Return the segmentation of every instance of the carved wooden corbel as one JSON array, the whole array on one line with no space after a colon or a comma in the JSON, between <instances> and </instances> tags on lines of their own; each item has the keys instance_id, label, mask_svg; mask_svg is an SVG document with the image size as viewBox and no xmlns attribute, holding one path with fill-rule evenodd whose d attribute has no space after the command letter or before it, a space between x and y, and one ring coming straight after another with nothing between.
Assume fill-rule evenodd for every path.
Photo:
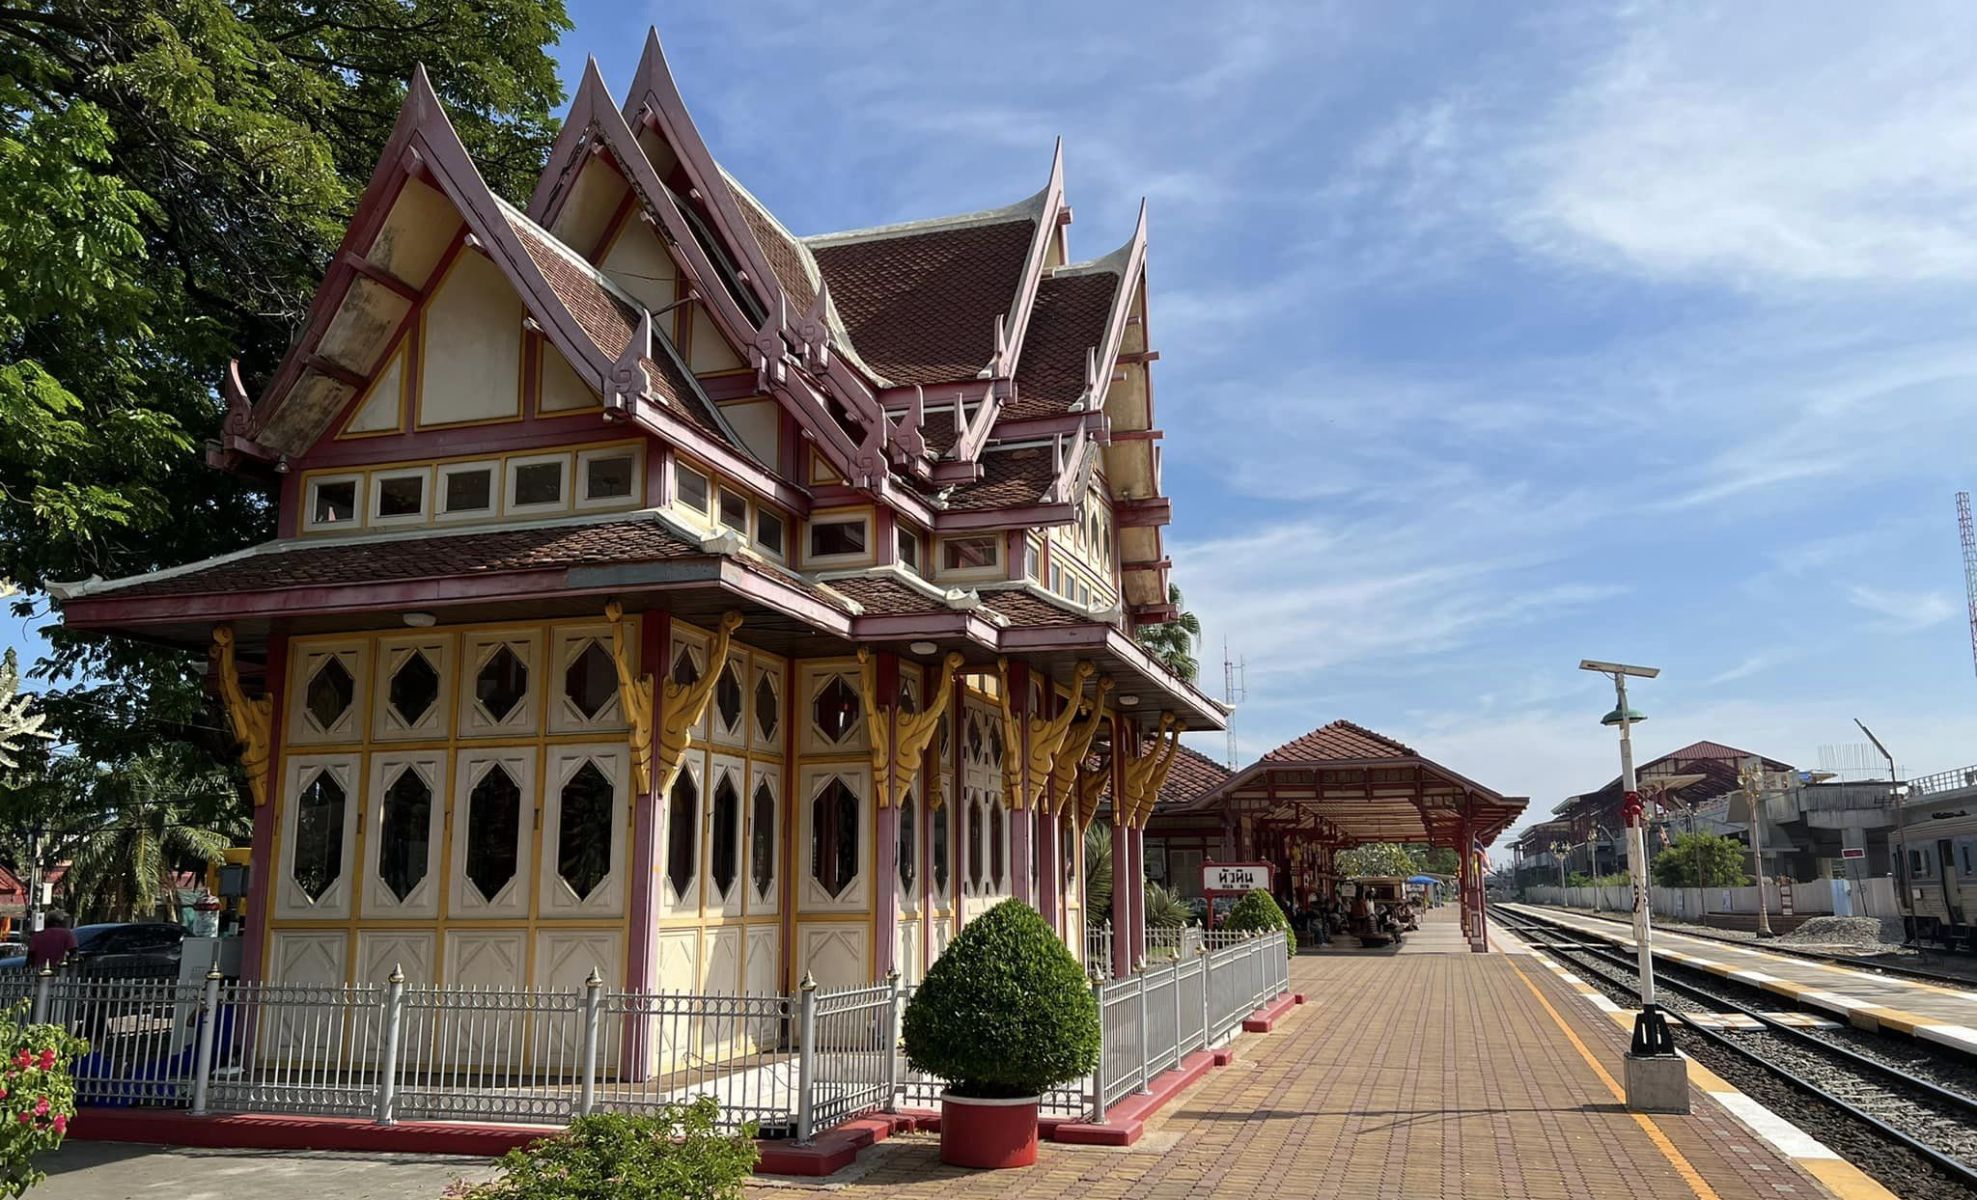
<instances>
[{"instance_id":1,"label":"carved wooden corbel","mask_svg":"<svg viewBox=\"0 0 1977 1200\"><path fill-rule=\"evenodd\" d=\"M1027 798L1042 811L1049 812L1051 807L1048 785L1058 752L1063 746L1083 697L1085 682L1096 671L1091 661L1080 661L1075 668L1071 696L1056 716L1047 720L1033 714L1028 718L1028 771L1025 788L1030 794Z\"/></svg>"},{"instance_id":2,"label":"carved wooden corbel","mask_svg":"<svg viewBox=\"0 0 1977 1200\"><path fill-rule=\"evenodd\" d=\"M879 808L889 807L892 800L891 782L893 762L891 747L891 726L887 718L896 705L881 705L875 665L869 647L861 645L857 652L859 663L859 691L865 718L875 800Z\"/></svg>"},{"instance_id":3,"label":"carved wooden corbel","mask_svg":"<svg viewBox=\"0 0 1977 1200\"><path fill-rule=\"evenodd\" d=\"M1089 827L1096 816L1099 804L1111 775L1110 766L1087 770L1080 766L1076 782L1076 815L1081 835Z\"/></svg>"},{"instance_id":4,"label":"carved wooden corbel","mask_svg":"<svg viewBox=\"0 0 1977 1200\"><path fill-rule=\"evenodd\" d=\"M1007 657L997 660L999 684L997 696L1004 738L1004 748L1001 758L1001 772L1005 807L1019 812L1027 807L1028 797L1024 784L1025 760L1022 751L1022 723L1013 711Z\"/></svg>"},{"instance_id":5,"label":"carved wooden corbel","mask_svg":"<svg viewBox=\"0 0 1977 1200\"><path fill-rule=\"evenodd\" d=\"M1152 790L1155 775L1160 769L1163 755L1159 742L1173 730L1163 756L1170 762L1179 737L1178 725L1172 714L1163 714L1151 745L1141 753L1129 756L1125 762L1124 796L1114 805L1115 819L1122 821L1127 827L1140 827L1151 810L1157 793Z\"/></svg>"},{"instance_id":6,"label":"carved wooden corbel","mask_svg":"<svg viewBox=\"0 0 1977 1200\"><path fill-rule=\"evenodd\" d=\"M740 612L731 610L722 617L710 649L706 668L694 683L682 685L668 679L663 683L663 701L659 724L656 768L658 773L655 793L662 794L669 790L676 778L691 740L691 730L702 718L711 700L730 647L732 634L744 622Z\"/></svg>"},{"instance_id":7,"label":"carved wooden corbel","mask_svg":"<svg viewBox=\"0 0 1977 1200\"><path fill-rule=\"evenodd\" d=\"M621 709L629 727L628 740L630 745L633 780L637 795L649 795L654 763L653 722L655 695L654 676L651 672L635 675L633 669L635 654L629 643L620 602L613 598L605 607L605 614L611 626L611 653L618 680Z\"/></svg>"},{"instance_id":8,"label":"carved wooden corbel","mask_svg":"<svg viewBox=\"0 0 1977 1200\"><path fill-rule=\"evenodd\" d=\"M239 758L248 783L253 804L258 809L267 802L269 769L271 760L273 700L272 696L248 697L240 685L236 656L236 640L232 625L222 624L215 628L213 638L218 660L221 695L236 737L240 745Z\"/></svg>"},{"instance_id":9,"label":"carved wooden corbel","mask_svg":"<svg viewBox=\"0 0 1977 1200\"><path fill-rule=\"evenodd\" d=\"M1150 780L1142 800L1143 806L1138 819L1139 826L1144 827L1150 820L1176 757L1181 730L1177 721L1169 737L1166 748L1152 772Z\"/></svg>"},{"instance_id":10,"label":"carved wooden corbel","mask_svg":"<svg viewBox=\"0 0 1977 1200\"><path fill-rule=\"evenodd\" d=\"M1090 716L1083 727L1068 734L1055 755L1049 768L1044 803L1047 811L1057 815L1073 810L1080 768L1088 755L1096 733L1108 717L1107 698L1115 683L1109 675L1099 678L1096 694L1090 702ZM1074 711L1078 705L1074 699L1067 711Z\"/></svg>"},{"instance_id":11,"label":"carved wooden corbel","mask_svg":"<svg viewBox=\"0 0 1977 1200\"><path fill-rule=\"evenodd\" d=\"M934 698L916 714L900 716L897 720L896 743L893 761L893 781L896 800L901 798L917 777L923 763L925 754L951 701L955 677L965 660L961 653L950 651L943 661L941 676ZM941 807L930 799L930 808Z\"/></svg>"}]
</instances>

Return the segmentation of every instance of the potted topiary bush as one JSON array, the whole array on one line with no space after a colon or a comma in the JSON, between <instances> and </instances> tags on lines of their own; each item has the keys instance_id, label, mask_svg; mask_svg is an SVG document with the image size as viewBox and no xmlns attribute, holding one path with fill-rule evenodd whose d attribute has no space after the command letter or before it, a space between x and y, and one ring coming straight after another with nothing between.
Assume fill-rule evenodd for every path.
<instances>
[{"instance_id":1,"label":"potted topiary bush","mask_svg":"<svg viewBox=\"0 0 1977 1200\"><path fill-rule=\"evenodd\" d=\"M1280 930L1286 939L1288 956L1296 956L1296 938L1288 920L1280 907L1267 891L1255 888L1246 894L1234 905L1223 927L1233 931L1264 932Z\"/></svg>"},{"instance_id":2,"label":"potted topiary bush","mask_svg":"<svg viewBox=\"0 0 1977 1200\"><path fill-rule=\"evenodd\" d=\"M932 967L909 1003L902 1023L907 1057L913 1068L948 1081L942 1097L941 1158L948 1164L978 1168L1027 1166L1036 1160L1037 1108L1042 1091L1080 1078L1096 1067L1100 1046L1099 1008L1080 965L1041 917L1027 905L1012 898L967 924Z\"/></svg>"}]
</instances>

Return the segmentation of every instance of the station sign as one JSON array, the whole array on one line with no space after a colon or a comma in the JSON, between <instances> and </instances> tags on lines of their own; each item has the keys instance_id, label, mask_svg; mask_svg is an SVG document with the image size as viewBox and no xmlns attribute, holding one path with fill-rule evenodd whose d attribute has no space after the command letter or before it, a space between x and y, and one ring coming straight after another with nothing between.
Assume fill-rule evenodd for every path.
<instances>
[{"instance_id":1,"label":"station sign","mask_svg":"<svg viewBox=\"0 0 1977 1200\"><path fill-rule=\"evenodd\" d=\"M1271 891L1272 864L1255 862L1251 863L1203 863L1203 889L1204 893L1227 892L1245 892L1253 890Z\"/></svg>"},{"instance_id":2,"label":"station sign","mask_svg":"<svg viewBox=\"0 0 1977 1200\"><path fill-rule=\"evenodd\" d=\"M1841 849L1841 859L1862 859L1867 856L1867 852L1865 848L1861 847L1849 847Z\"/></svg>"}]
</instances>

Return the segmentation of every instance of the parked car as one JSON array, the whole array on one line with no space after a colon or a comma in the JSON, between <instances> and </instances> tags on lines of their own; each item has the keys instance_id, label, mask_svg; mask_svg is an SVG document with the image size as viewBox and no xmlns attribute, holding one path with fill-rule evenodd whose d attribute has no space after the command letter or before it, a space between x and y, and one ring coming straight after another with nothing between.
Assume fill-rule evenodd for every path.
<instances>
[{"instance_id":1,"label":"parked car","mask_svg":"<svg viewBox=\"0 0 1977 1200\"><path fill-rule=\"evenodd\" d=\"M177 975L186 930L177 924L162 922L84 924L74 929L77 946L70 959L72 973L103 978L153 978ZM26 970L27 960L26 954L0 959L0 972Z\"/></svg>"}]
</instances>

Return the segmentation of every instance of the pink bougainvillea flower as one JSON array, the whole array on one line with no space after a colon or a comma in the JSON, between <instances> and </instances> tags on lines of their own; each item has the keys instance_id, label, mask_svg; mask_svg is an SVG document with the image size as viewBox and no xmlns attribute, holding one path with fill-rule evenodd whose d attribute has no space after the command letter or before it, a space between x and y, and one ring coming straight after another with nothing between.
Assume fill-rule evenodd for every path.
<instances>
[{"instance_id":1,"label":"pink bougainvillea flower","mask_svg":"<svg viewBox=\"0 0 1977 1200\"><path fill-rule=\"evenodd\" d=\"M18 1119L20 1123L26 1124L33 1120L33 1114L29 1112L23 1111L18 1114Z\"/></svg>"},{"instance_id":2,"label":"pink bougainvillea flower","mask_svg":"<svg viewBox=\"0 0 1977 1200\"><path fill-rule=\"evenodd\" d=\"M58 1134L65 1134L68 1123L68 1116L61 1114L57 1114L53 1119L52 1126Z\"/></svg>"},{"instance_id":3,"label":"pink bougainvillea flower","mask_svg":"<svg viewBox=\"0 0 1977 1200\"><path fill-rule=\"evenodd\" d=\"M42 1050L39 1057L39 1065L42 1070L49 1070L53 1068L57 1060L57 1053L52 1048Z\"/></svg>"},{"instance_id":4,"label":"pink bougainvillea flower","mask_svg":"<svg viewBox=\"0 0 1977 1200\"><path fill-rule=\"evenodd\" d=\"M41 1097L37 1102L33 1111L36 1116L44 1115L49 1111L50 1105L47 1097Z\"/></svg>"}]
</instances>

